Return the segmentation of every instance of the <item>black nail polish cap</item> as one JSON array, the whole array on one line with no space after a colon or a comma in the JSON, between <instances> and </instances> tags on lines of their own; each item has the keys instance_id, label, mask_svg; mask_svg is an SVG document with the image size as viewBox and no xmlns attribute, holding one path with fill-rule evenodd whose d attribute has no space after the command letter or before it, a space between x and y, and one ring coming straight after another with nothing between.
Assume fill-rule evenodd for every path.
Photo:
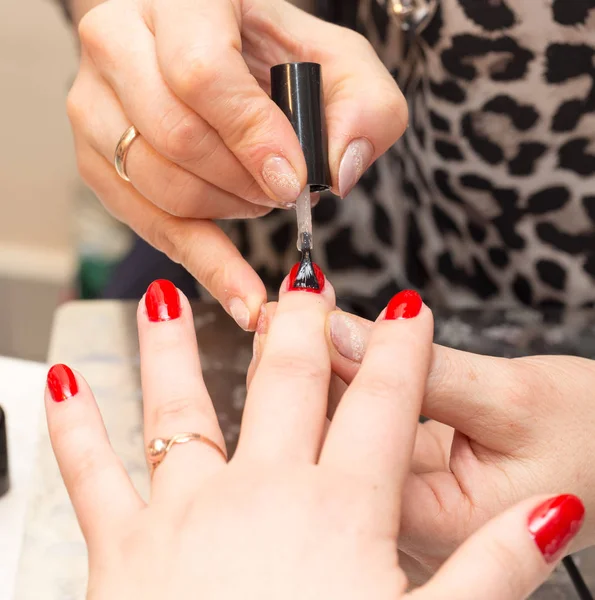
<instances>
[{"instance_id":1,"label":"black nail polish cap","mask_svg":"<svg viewBox=\"0 0 595 600\"><path fill-rule=\"evenodd\" d=\"M301 62L276 65L271 68L271 97L289 119L297 135L306 160L308 176L308 183L312 192L328 190L332 184L328 161L328 144L322 82L321 67L318 63Z\"/></svg>"},{"instance_id":2,"label":"black nail polish cap","mask_svg":"<svg viewBox=\"0 0 595 600\"><path fill-rule=\"evenodd\" d=\"M4 495L9 489L10 485L9 481L8 458L8 450L5 414L1 406L0 408L0 496Z\"/></svg>"}]
</instances>

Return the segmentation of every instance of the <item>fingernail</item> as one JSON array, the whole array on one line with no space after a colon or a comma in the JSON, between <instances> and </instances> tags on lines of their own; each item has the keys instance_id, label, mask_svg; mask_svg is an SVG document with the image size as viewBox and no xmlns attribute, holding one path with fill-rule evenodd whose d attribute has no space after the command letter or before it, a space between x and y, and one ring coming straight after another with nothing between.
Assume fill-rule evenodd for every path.
<instances>
[{"instance_id":1,"label":"fingernail","mask_svg":"<svg viewBox=\"0 0 595 600\"><path fill-rule=\"evenodd\" d=\"M331 340L337 352L347 359L357 363L361 363L365 352L366 342L366 331L356 319L352 318L345 314L332 313L329 318Z\"/></svg>"},{"instance_id":2,"label":"fingernail","mask_svg":"<svg viewBox=\"0 0 595 600\"><path fill-rule=\"evenodd\" d=\"M250 313L248 308L244 302L239 298L235 297L230 300L229 305L229 310L231 315L236 322L243 330L248 331L249 327L250 319Z\"/></svg>"},{"instance_id":3,"label":"fingernail","mask_svg":"<svg viewBox=\"0 0 595 600\"><path fill-rule=\"evenodd\" d=\"M78 391L78 387L76 379L73 372L68 366L62 364L58 364L51 367L47 376L47 385L52 399L56 402L62 402L76 395Z\"/></svg>"},{"instance_id":4,"label":"fingernail","mask_svg":"<svg viewBox=\"0 0 595 600\"><path fill-rule=\"evenodd\" d=\"M415 317L419 314L422 306L422 300L419 294L413 290L403 290L395 295L389 302L386 310L385 319L388 320L407 319Z\"/></svg>"},{"instance_id":5,"label":"fingernail","mask_svg":"<svg viewBox=\"0 0 595 600\"><path fill-rule=\"evenodd\" d=\"M323 291L325 284L325 277L322 271L317 264L312 262L311 264L314 276L318 283L318 288L304 285L300 277L298 281L298 275L301 263L296 263L292 268L289 275L288 286L288 291L305 291L319 294Z\"/></svg>"},{"instance_id":6,"label":"fingernail","mask_svg":"<svg viewBox=\"0 0 595 600\"><path fill-rule=\"evenodd\" d=\"M547 563L556 562L561 552L577 534L583 524L585 510L582 502L577 496L565 494L555 497L545 501L533 510L529 517L528 525L529 531Z\"/></svg>"},{"instance_id":7,"label":"fingernail","mask_svg":"<svg viewBox=\"0 0 595 600\"><path fill-rule=\"evenodd\" d=\"M181 308L179 294L177 289L173 283L167 280L155 280L148 288L145 297L145 303L148 317L151 322L162 322L177 319L181 313Z\"/></svg>"},{"instance_id":8,"label":"fingernail","mask_svg":"<svg viewBox=\"0 0 595 600\"><path fill-rule=\"evenodd\" d=\"M263 165L262 176L269 188L278 200L283 203L295 203L301 191L300 183L297 174L291 165L284 157L274 156L267 159Z\"/></svg>"},{"instance_id":9,"label":"fingernail","mask_svg":"<svg viewBox=\"0 0 595 600\"><path fill-rule=\"evenodd\" d=\"M339 171L339 192L341 197L345 198L359 180L370 164L374 153L373 145L366 138L359 138L351 142L345 151L340 164Z\"/></svg>"}]
</instances>

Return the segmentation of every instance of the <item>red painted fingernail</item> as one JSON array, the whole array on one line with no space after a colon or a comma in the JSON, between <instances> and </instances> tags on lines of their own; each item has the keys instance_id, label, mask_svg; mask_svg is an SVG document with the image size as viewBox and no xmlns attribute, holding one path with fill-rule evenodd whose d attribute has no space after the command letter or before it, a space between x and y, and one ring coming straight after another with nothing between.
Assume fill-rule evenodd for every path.
<instances>
[{"instance_id":1,"label":"red painted fingernail","mask_svg":"<svg viewBox=\"0 0 595 600\"><path fill-rule=\"evenodd\" d=\"M312 269L316 280L318 284L318 289L309 285L300 284L300 283L296 281L301 263L296 263L292 268L289 275L288 288L291 291L304 291L316 293L320 293L323 291L325 284L325 277L322 271L317 264L312 262Z\"/></svg>"},{"instance_id":2,"label":"red painted fingernail","mask_svg":"<svg viewBox=\"0 0 595 600\"><path fill-rule=\"evenodd\" d=\"M72 371L68 366L61 364L56 364L50 368L47 377L47 385L52 398L56 402L62 402L72 397L78 393L78 387L76 379Z\"/></svg>"},{"instance_id":3,"label":"red painted fingernail","mask_svg":"<svg viewBox=\"0 0 595 600\"><path fill-rule=\"evenodd\" d=\"M534 509L529 517L528 524L529 531L547 563L553 563L558 559L561 552L577 534L583 523L585 510L583 504L579 498L573 495L560 495L544 502Z\"/></svg>"},{"instance_id":4,"label":"red painted fingernail","mask_svg":"<svg viewBox=\"0 0 595 600\"><path fill-rule=\"evenodd\" d=\"M167 280L155 280L148 288L145 297L145 303L148 317L151 322L159 322L177 319L181 313L181 308L179 294L177 289L174 284Z\"/></svg>"},{"instance_id":5,"label":"red painted fingernail","mask_svg":"<svg viewBox=\"0 0 595 600\"><path fill-rule=\"evenodd\" d=\"M385 318L386 320L409 319L417 316L421 310L422 304L421 296L415 290L403 290L395 295L388 304L386 311Z\"/></svg>"}]
</instances>

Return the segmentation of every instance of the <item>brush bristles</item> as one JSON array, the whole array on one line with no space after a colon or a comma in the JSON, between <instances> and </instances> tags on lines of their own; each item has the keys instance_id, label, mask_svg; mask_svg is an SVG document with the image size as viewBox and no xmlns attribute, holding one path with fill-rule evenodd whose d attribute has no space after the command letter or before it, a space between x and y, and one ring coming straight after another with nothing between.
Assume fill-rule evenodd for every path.
<instances>
[{"instance_id":1,"label":"brush bristles","mask_svg":"<svg viewBox=\"0 0 595 600\"><path fill-rule=\"evenodd\" d=\"M293 284L294 289L295 288L320 290L320 285L313 268L310 251L305 249L302 253L302 257L295 280Z\"/></svg>"}]
</instances>

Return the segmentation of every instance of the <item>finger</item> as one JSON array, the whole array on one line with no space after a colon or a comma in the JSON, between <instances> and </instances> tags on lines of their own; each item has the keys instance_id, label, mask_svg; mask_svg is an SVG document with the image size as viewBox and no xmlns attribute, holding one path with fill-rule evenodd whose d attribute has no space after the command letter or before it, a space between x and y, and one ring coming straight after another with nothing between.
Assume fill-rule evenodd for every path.
<instances>
[{"instance_id":1,"label":"finger","mask_svg":"<svg viewBox=\"0 0 595 600\"><path fill-rule=\"evenodd\" d=\"M440 599L475 600L480 597L486 600L523 600L545 580L582 524L584 516L584 508L581 501L575 496L564 495L553 498L533 498L520 503L489 522L458 549L429 583L408 596L411 600Z\"/></svg>"},{"instance_id":2,"label":"finger","mask_svg":"<svg viewBox=\"0 0 595 600\"><path fill-rule=\"evenodd\" d=\"M175 163L191 173L234 196L254 202L269 200L254 179L226 146L218 134L202 117L181 101L164 81L160 71L156 54L155 39L145 22L142 6L131 3L123 6L105 2L88 13L79 26L79 34L84 52L90 55L96 67L115 92L129 120L136 126L151 148L168 162Z\"/></svg>"},{"instance_id":3,"label":"finger","mask_svg":"<svg viewBox=\"0 0 595 600\"><path fill-rule=\"evenodd\" d=\"M247 385L248 389L253 378L266 344L268 330L275 314L278 302L271 302L262 307L254 337L253 348L253 358L249 366L247 376ZM343 394L348 386L336 375L332 372L329 384L328 401L327 417L331 418Z\"/></svg>"},{"instance_id":4,"label":"finger","mask_svg":"<svg viewBox=\"0 0 595 600\"><path fill-rule=\"evenodd\" d=\"M270 197L282 203L294 203L306 182L306 165L297 137L288 120L260 86L247 67L241 52L241 6L236 13L233 2L213 2L209 0L179 0L173 12L166 0L153 2L151 20L156 39L158 61L167 83L180 98L215 129L225 144Z\"/></svg>"},{"instance_id":5,"label":"finger","mask_svg":"<svg viewBox=\"0 0 595 600\"><path fill-rule=\"evenodd\" d=\"M348 388L348 385L338 376L332 372L329 387L329 395L327 416L331 421L344 394Z\"/></svg>"},{"instance_id":6,"label":"finger","mask_svg":"<svg viewBox=\"0 0 595 600\"><path fill-rule=\"evenodd\" d=\"M329 149L329 166L331 171L334 191L342 197L346 196L367 168L399 139L407 126L408 116L407 104L393 77L382 63L372 46L363 36L348 29L326 23L285 2L282 10L273 11L265 10L269 0L259 0L256 4L259 10L267 12L280 31L288 32L296 49L294 60L319 62L322 66Z\"/></svg>"},{"instance_id":7,"label":"finger","mask_svg":"<svg viewBox=\"0 0 595 600\"><path fill-rule=\"evenodd\" d=\"M330 373L330 364L324 336L324 326L326 314L334 305L334 291L327 281L320 294L303 291L287 291L287 278L282 285L282 291L273 322L270 326L262 356L253 378L247 398L238 448L238 454L259 460L294 461L316 461L325 424Z\"/></svg>"},{"instance_id":8,"label":"finger","mask_svg":"<svg viewBox=\"0 0 595 600\"><path fill-rule=\"evenodd\" d=\"M112 165L107 163L101 156L84 147L77 154L81 175L115 217L129 225L139 236L164 253L172 260L181 264L214 296L243 329L251 330L255 328L260 308L266 298L266 290L262 281L225 234L211 221L183 219L170 216L159 209L120 179ZM74 137L78 148L85 144Z\"/></svg>"},{"instance_id":9,"label":"finger","mask_svg":"<svg viewBox=\"0 0 595 600\"><path fill-rule=\"evenodd\" d=\"M446 424L498 451L507 452L513 444L517 452L527 430L526 424L534 417L534 406L527 406L527 398L533 398L531 372L526 369L522 371L514 360L482 356L433 344L432 359L422 410L424 416ZM346 383L352 381L359 369L369 341L372 323L364 319L339 311L329 314L326 332L333 369Z\"/></svg>"},{"instance_id":10,"label":"finger","mask_svg":"<svg viewBox=\"0 0 595 600\"><path fill-rule=\"evenodd\" d=\"M102 547L108 541L113 541L113 535L143 507L144 503L135 490L123 465L112 449L99 411L92 393L84 379L65 365L55 365L49 370L45 398L45 406L51 443L64 481L84 536L90 546Z\"/></svg>"},{"instance_id":11,"label":"finger","mask_svg":"<svg viewBox=\"0 0 595 600\"><path fill-rule=\"evenodd\" d=\"M152 282L140 304L137 315L141 358L141 374L143 394L145 444L156 438L168 439L176 434L188 432L203 435L224 451L225 443L212 402L205 385L199 360L193 316L188 301L171 282L164 280ZM196 441L174 446L155 471L153 479L155 489L161 488L163 494L179 494L184 487L194 487L226 464L225 458L208 444Z\"/></svg>"},{"instance_id":12,"label":"finger","mask_svg":"<svg viewBox=\"0 0 595 600\"><path fill-rule=\"evenodd\" d=\"M325 330L333 371L349 385L359 370L367 348L374 324L368 320L343 311L334 311L328 314Z\"/></svg>"},{"instance_id":13,"label":"finger","mask_svg":"<svg viewBox=\"0 0 595 600\"><path fill-rule=\"evenodd\" d=\"M433 324L431 311L421 303L421 298L415 292L405 291L396 295L374 327L362 366L343 398L336 412L321 454L320 463L332 465L355 475L388 493L396 505L409 468L430 359Z\"/></svg>"},{"instance_id":14,"label":"finger","mask_svg":"<svg viewBox=\"0 0 595 600\"><path fill-rule=\"evenodd\" d=\"M247 388L249 388L263 351L266 344L266 340L269 329L275 315L278 304L277 302L269 302L261 307L253 342L253 357L249 366L247 374Z\"/></svg>"},{"instance_id":15,"label":"finger","mask_svg":"<svg viewBox=\"0 0 595 600\"><path fill-rule=\"evenodd\" d=\"M191 218L253 218L266 214L270 209L244 200L214 185L172 162L157 152L141 134L130 146L126 158L126 171L132 185L146 198L158 207L175 216ZM92 67L81 70L71 90L68 100L68 113L73 126L106 161L113 164L115 149L122 134L130 125L130 120L114 92Z\"/></svg>"}]
</instances>

